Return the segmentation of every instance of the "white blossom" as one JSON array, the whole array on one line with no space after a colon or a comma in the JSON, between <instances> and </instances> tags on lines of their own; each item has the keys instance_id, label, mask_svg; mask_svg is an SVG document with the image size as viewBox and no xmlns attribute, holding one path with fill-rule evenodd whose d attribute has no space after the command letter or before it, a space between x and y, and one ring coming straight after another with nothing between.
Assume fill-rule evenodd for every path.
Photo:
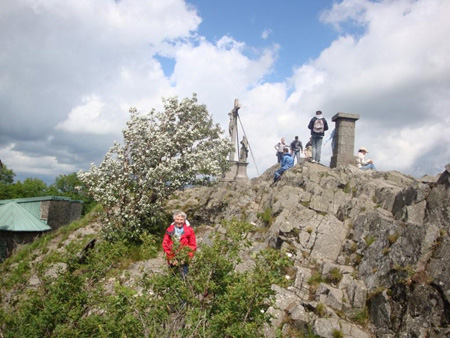
<instances>
[{"instance_id":1,"label":"white blossom","mask_svg":"<svg viewBox=\"0 0 450 338\"><path fill-rule=\"evenodd\" d=\"M205 106L198 104L195 94L192 99L185 99L180 102L176 97L164 100L164 111L160 112L153 110L147 114L141 114L134 108L130 108L130 118L123 132L123 143L114 142L99 167L92 163L88 172L79 172L78 177L89 189L94 198L104 206L106 212L105 227L106 232L125 231L129 237L138 237L147 221L161 210L163 202L176 190L188 184L195 184L219 177L228 169L227 155L230 150L230 142L222 137L223 132L218 124L214 124Z\"/></svg>"}]
</instances>

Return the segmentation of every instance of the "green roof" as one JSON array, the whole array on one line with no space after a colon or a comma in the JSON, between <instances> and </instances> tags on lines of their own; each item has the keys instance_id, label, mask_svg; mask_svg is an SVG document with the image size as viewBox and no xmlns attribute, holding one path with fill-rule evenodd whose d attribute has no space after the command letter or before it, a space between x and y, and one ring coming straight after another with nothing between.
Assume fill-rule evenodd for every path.
<instances>
[{"instance_id":1,"label":"green roof","mask_svg":"<svg viewBox=\"0 0 450 338\"><path fill-rule=\"evenodd\" d=\"M46 196L42 197L38 197L24 198L14 199L4 200L0 200L0 205L5 204L6 204L13 201L16 202L20 203L35 202L45 201L52 200L62 200L82 203L82 201L74 200L73 201L70 197L58 196Z\"/></svg>"},{"instance_id":2,"label":"green roof","mask_svg":"<svg viewBox=\"0 0 450 338\"><path fill-rule=\"evenodd\" d=\"M51 230L51 228L43 222L37 218L30 212L16 202L10 202L6 204L0 205L0 231L28 232L39 232Z\"/></svg>"}]
</instances>

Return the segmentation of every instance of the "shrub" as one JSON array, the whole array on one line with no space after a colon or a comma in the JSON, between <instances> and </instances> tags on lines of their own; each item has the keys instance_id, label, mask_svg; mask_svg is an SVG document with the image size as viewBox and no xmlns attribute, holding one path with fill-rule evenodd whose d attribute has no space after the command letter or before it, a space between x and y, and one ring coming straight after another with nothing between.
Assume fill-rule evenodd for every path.
<instances>
[{"instance_id":1,"label":"shrub","mask_svg":"<svg viewBox=\"0 0 450 338\"><path fill-rule=\"evenodd\" d=\"M156 245L151 236L142 238L142 243L131 245L129 241L99 241L87 258L87 263L82 265L78 263L76 246L70 247L65 258L67 269L60 272L56 278L46 277L43 269L39 269L39 277L43 282L36 289L30 290L13 306L0 310L0 322L3 337L160 337L164 336L177 337L197 336L208 337L261 337L263 327L271 318L267 310L274 302L273 284L287 286L289 282L285 277L287 269L293 264L287 255L277 250L269 249L261 251L254 257L254 266L247 271L239 272L234 269L239 262L239 251L251 244L245 235L253 228L247 223L233 221L225 224L226 234L215 232L211 246L204 245L193 259L186 279L182 278L177 272L167 268L161 273L142 276L139 283L142 289L140 293L125 285L118 275L131 260L152 256ZM108 280L114 284L105 287ZM148 251L144 246L153 246Z\"/></svg>"}]
</instances>

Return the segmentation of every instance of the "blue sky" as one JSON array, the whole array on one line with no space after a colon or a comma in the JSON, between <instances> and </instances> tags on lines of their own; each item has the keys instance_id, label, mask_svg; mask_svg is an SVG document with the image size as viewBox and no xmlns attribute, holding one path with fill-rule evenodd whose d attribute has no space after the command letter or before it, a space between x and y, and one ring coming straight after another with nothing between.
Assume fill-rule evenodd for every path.
<instances>
[{"instance_id":1,"label":"blue sky","mask_svg":"<svg viewBox=\"0 0 450 338\"><path fill-rule=\"evenodd\" d=\"M283 81L292 74L292 66L300 66L311 58L316 58L324 48L326 48L337 35L336 31L329 25L324 24L319 21L320 14L323 10L331 8L332 1L316 0L318 1L294 0L272 1L268 0L236 1L211 1L190 1L198 10L199 15L204 18L199 27L198 33L211 41L219 40L223 35L229 35L239 41L245 41L249 46L248 55L252 54L252 48L262 48L273 44L279 45L277 62L272 73L266 77L267 81ZM267 36L263 36L266 32Z\"/></svg>"},{"instance_id":2,"label":"blue sky","mask_svg":"<svg viewBox=\"0 0 450 338\"><path fill-rule=\"evenodd\" d=\"M91 163L99 165L114 141L120 141L130 106L144 112L162 108L161 97L189 97L196 92L200 103L206 104L215 121L227 130L229 113L237 97L242 105L240 113L260 173L276 163L273 147L283 136L290 142L297 134L305 145L309 137L307 125L316 110L322 110L332 127L331 117L338 112L360 114L356 127L355 148L365 146L380 171L396 170L419 177L425 174L436 174L443 171L450 158L450 46L447 42L450 29L450 0L386 0L284 1L128 0L69 0L64 2L45 0L22 0L18 1L0 1L0 159L22 179L35 176L51 184L58 175L88 169ZM328 165L331 154L330 146L322 148L322 163ZM248 169L251 178L257 175L255 163L250 163Z\"/></svg>"}]
</instances>

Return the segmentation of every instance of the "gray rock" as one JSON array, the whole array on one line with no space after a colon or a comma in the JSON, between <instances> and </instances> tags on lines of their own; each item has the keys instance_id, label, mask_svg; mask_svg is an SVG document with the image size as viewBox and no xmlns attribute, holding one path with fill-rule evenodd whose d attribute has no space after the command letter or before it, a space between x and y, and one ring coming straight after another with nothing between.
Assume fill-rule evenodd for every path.
<instances>
[{"instance_id":1,"label":"gray rock","mask_svg":"<svg viewBox=\"0 0 450 338\"><path fill-rule=\"evenodd\" d=\"M62 262L59 262L54 264L45 272L45 276L50 277L56 278L59 274L67 270L67 264Z\"/></svg>"},{"instance_id":2,"label":"gray rock","mask_svg":"<svg viewBox=\"0 0 450 338\"><path fill-rule=\"evenodd\" d=\"M367 298L367 291L366 286L365 286L363 281L356 280L354 280L348 285L347 289L348 297L351 305L356 308L361 308L365 307Z\"/></svg>"},{"instance_id":3,"label":"gray rock","mask_svg":"<svg viewBox=\"0 0 450 338\"><path fill-rule=\"evenodd\" d=\"M338 331L342 332L341 329L340 324L340 320L335 318L320 318L316 319L313 326L315 334L316 334L321 337L330 338L334 337L333 336L333 331Z\"/></svg>"},{"instance_id":4,"label":"gray rock","mask_svg":"<svg viewBox=\"0 0 450 338\"><path fill-rule=\"evenodd\" d=\"M293 286L295 290L295 292L301 299L305 300L309 298L310 290L310 286L307 281L311 278L311 270L305 267L299 266L297 269L295 280Z\"/></svg>"},{"instance_id":5,"label":"gray rock","mask_svg":"<svg viewBox=\"0 0 450 338\"><path fill-rule=\"evenodd\" d=\"M342 310L344 306L343 303L343 295L344 297L342 290L330 286L325 284L321 283L319 287L316 292L316 296L317 296L319 301L324 304L330 307L334 310Z\"/></svg>"},{"instance_id":6,"label":"gray rock","mask_svg":"<svg viewBox=\"0 0 450 338\"><path fill-rule=\"evenodd\" d=\"M333 261L336 260L341 250L342 245L347 235L347 230L341 221L330 215L323 216L318 216L316 220L319 223L317 227L317 237L311 252L311 258L320 260L324 259Z\"/></svg>"},{"instance_id":7,"label":"gray rock","mask_svg":"<svg viewBox=\"0 0 450 338\"><path fill-rule=\"evenodd\" d=\"M426 207L427 202L424 200L418 203L417 203L410 206L406 206L406 219L405 217L406 222L421 225L423 225L424 222Z\"/></svg>"}]
</instances>

